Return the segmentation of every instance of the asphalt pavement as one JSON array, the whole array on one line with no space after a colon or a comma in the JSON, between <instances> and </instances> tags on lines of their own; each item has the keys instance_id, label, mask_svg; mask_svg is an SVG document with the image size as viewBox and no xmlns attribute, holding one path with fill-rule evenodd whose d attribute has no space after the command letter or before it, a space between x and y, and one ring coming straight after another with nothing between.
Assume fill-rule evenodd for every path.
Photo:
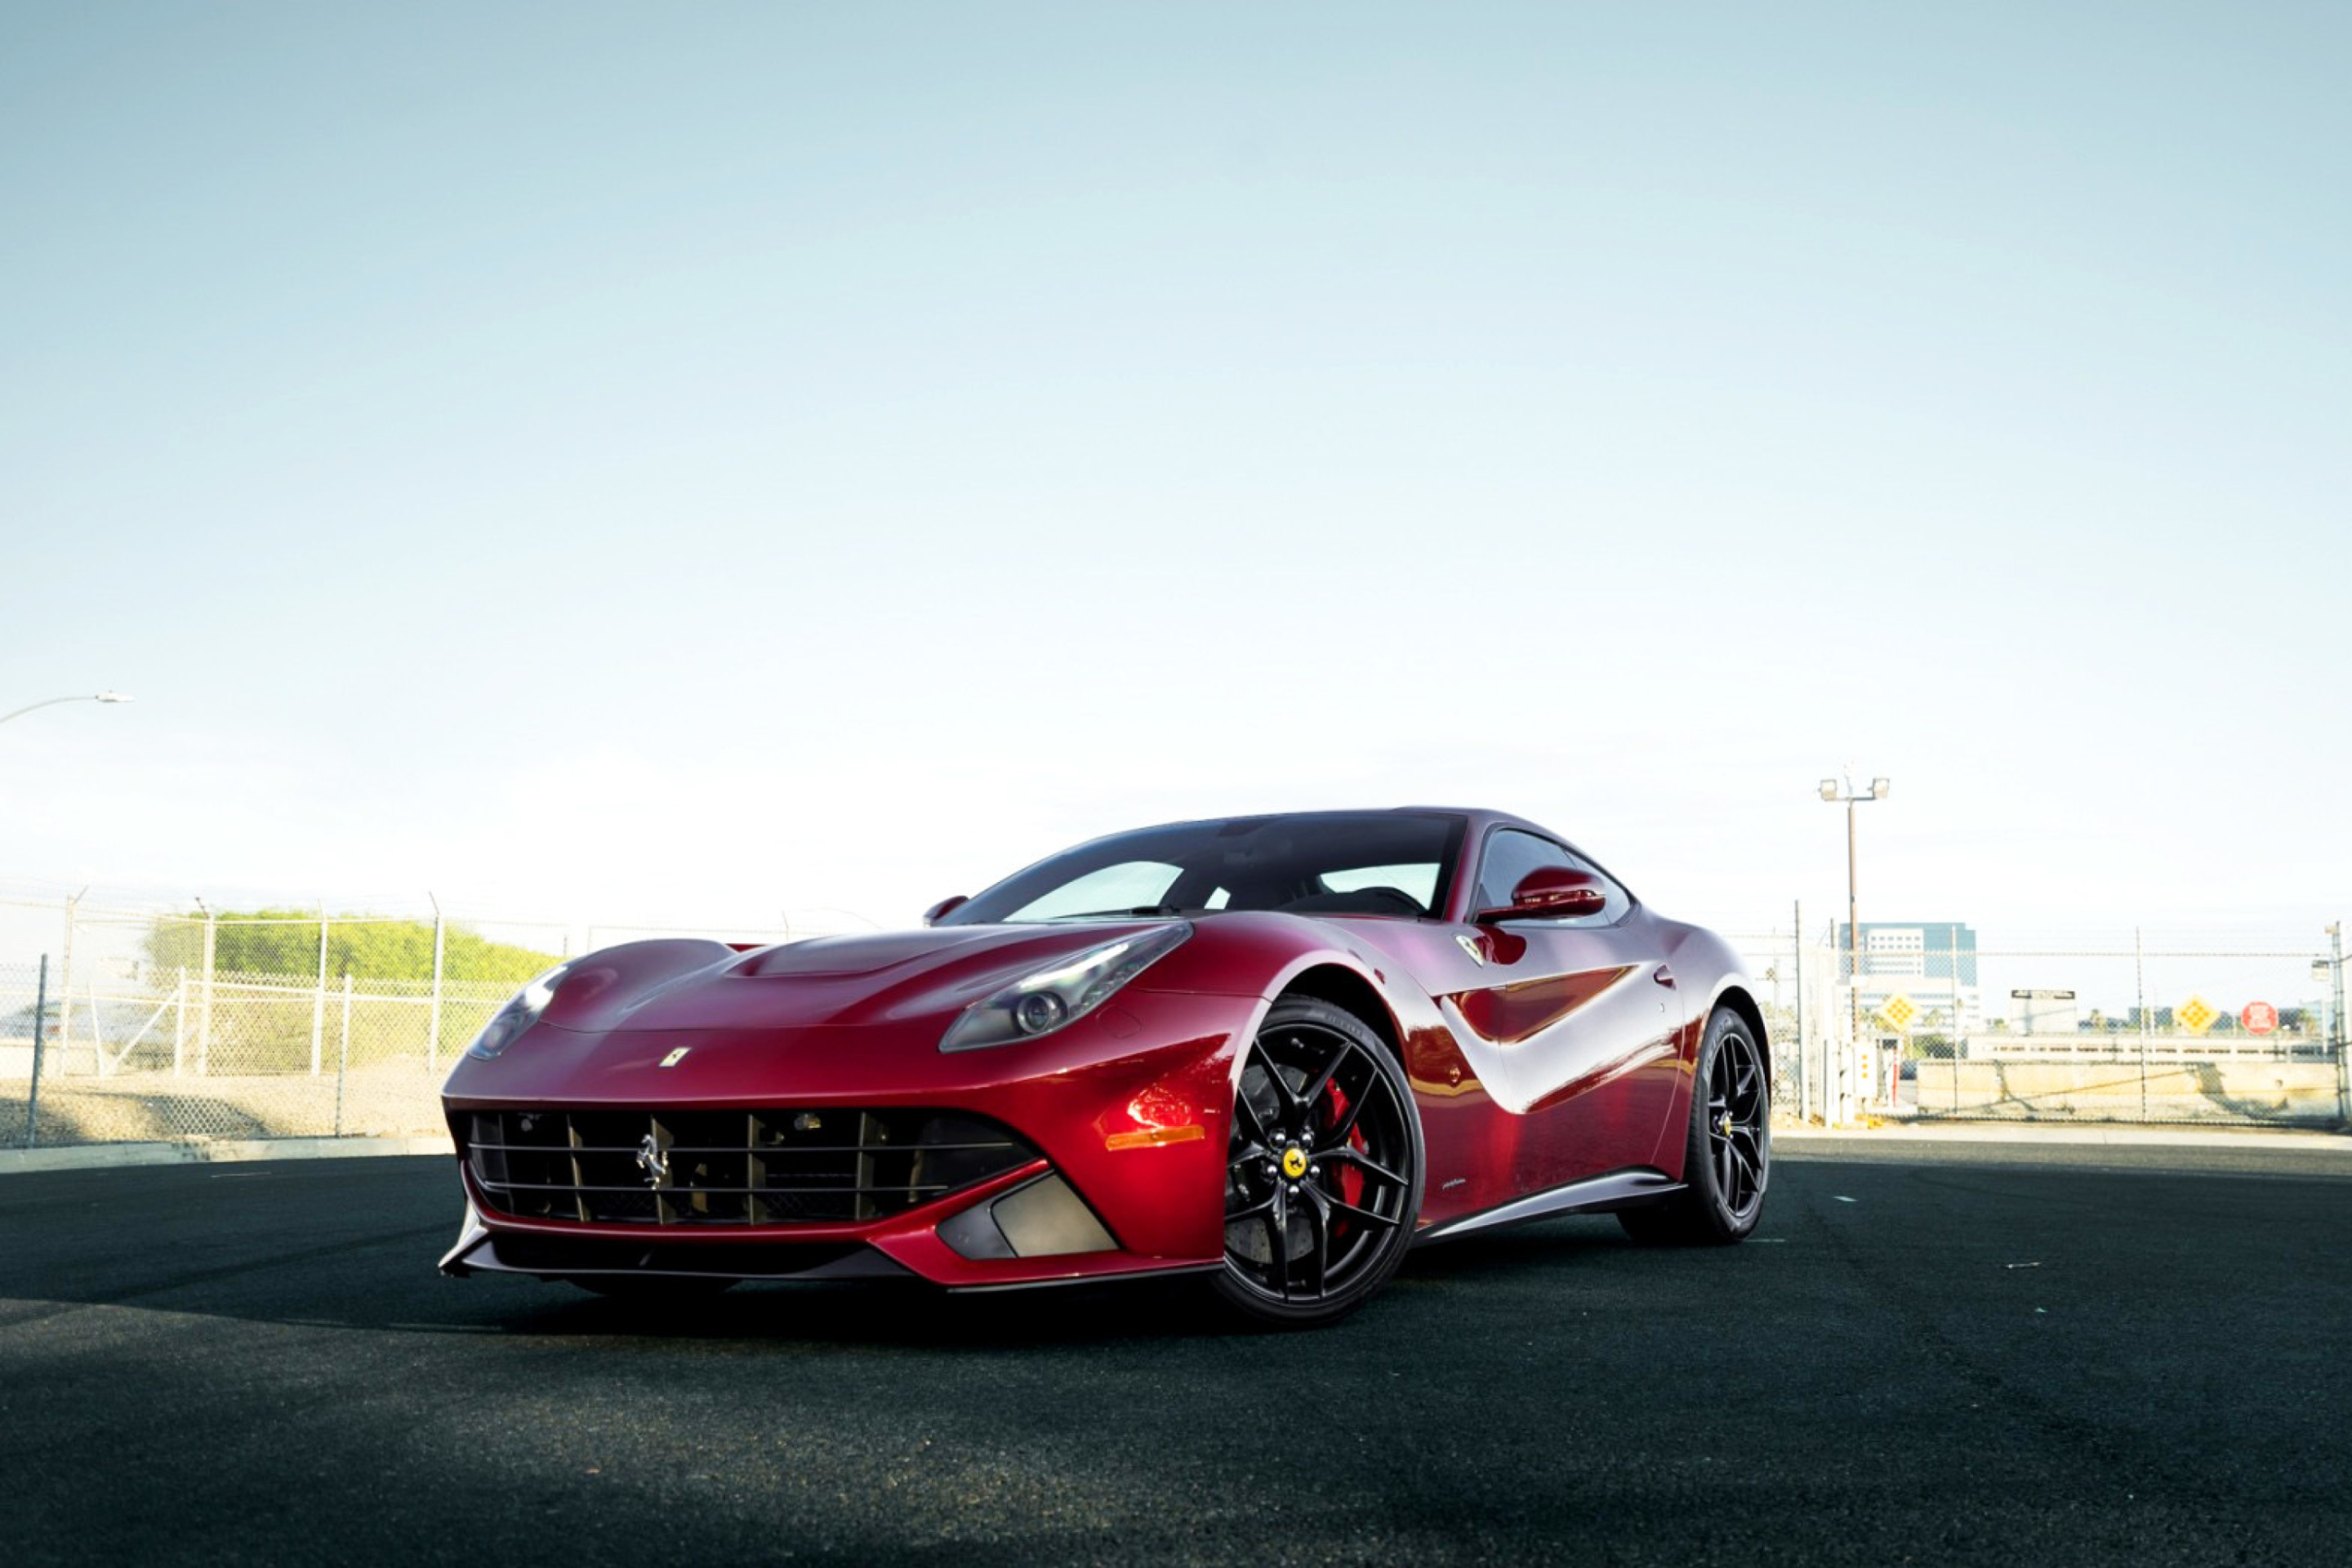
<instances>
[{"instance_id":1,"label":"asphalt pavement","mask_svg":"<svg viewBox=\"0 0 2352 1568\"><path fill-rule=\"evenodd\" d=\"M610 1303L558 1285L434 1272L458 1215L446 1159L373 1159L57 1172L0 1176L0 1553L12 1564L98 1562L695 1563L742 1561L1750 1563L2336 1563L2352 1547L2352 1157L2265 1147L1784 1146L1758 1236L1730 1250L1636 1248L1606 1219L1559 1220L1417 1252L1383 1297L1335 1330L1291 1334L1232 1330L1189 1291L1157 1286L951 1299L915 1289L750 1287L665 1311Z\"/></svg>"}]
</instances>

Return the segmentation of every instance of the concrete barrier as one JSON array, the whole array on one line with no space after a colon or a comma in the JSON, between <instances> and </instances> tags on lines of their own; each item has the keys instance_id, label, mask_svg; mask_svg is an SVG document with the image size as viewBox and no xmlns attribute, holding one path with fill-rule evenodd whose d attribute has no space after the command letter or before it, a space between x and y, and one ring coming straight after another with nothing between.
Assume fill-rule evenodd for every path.
<instances>
[{"instance_id":1,"label":"concrete barrier","mask_svg":"<svg viewBox=\"0 0 2352 1568\"><path fill-rule=\"evenodd\" d=\"M1922 1060L1905 1085L1905 1100L1923 1120L1941 1116L2027 1120L2161 1120L2220 1123L2329 1126L2342 1120L2337 1068L2330 1061L2239 1058L2205 1061L2049 1060Z\"/></svg>"}]
</instances>

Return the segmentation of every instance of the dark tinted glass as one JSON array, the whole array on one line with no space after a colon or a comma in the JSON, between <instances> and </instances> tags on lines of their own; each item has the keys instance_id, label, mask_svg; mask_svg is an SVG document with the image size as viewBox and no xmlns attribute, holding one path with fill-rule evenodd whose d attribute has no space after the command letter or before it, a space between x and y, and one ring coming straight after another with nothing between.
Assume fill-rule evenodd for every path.
<instances>
[{"instance_id":1,"label":"dark tinted glass","mask_svg":"<svg viewBox=\"0 0 2352 1568\"><path fill-rule=\"evenodd\" d=\"M1304 913L1419 916L1443 907L1465 827L1464 818L1444 814L1383 812L1305 814L1221 820L1150 828L1099 840L1042 862L981 893L940 922L948 925L1116 916L1144 909L1193 913L1226 910L1286 910Z\"/></svg>"}]
</instances>

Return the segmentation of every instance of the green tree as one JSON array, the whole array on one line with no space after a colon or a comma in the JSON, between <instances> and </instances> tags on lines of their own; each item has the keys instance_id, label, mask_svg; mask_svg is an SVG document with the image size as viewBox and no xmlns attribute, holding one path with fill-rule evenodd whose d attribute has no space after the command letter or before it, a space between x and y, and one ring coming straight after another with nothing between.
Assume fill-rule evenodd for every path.
<instances>
[{"instance_id":1,"label":"green tree","mask_svg":"<svg viewBox=\"0 0 2352 1568\"><path fill-rule=\"evenodd\" d=\"M218 913L215 932L215 971L313 979L318 972L320 924L316 911L263 908ZM430 982L433 974L433 927L430 921L345 912L327 918L327 974L335 979L348 973L357 980ZM445 976L451 980L520 984L560 961L556 955L488 939L454 921L446 928L444 942ZM147 955L159 971L202 968L206 920L199 913L158 920L146 938Z\"/></svg>"}]
</instances>

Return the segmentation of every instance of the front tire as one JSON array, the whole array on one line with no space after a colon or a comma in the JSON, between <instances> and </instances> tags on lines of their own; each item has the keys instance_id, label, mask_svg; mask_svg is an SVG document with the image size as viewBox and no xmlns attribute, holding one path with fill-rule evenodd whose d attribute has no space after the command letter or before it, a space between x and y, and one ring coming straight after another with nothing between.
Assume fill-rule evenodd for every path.
<instances>
[{"instance_id":1,"label":"front tire","mask_svg":"<svg viewBox=\"0 0 2352 1568\"><path fill-rule=\"evenodd\" d=\"M1423 1142L1408 1084L1398 1060L1361 1018L1328 1003L1293 997L1274 1005L1244 1058L1229 1142L1225 1261L1213 1287L1227 1304L1258 1322L1286 1327L1318 1326L1336 1321L1366 1300L1388 1280L1411 1244L1421 1195Z\"/></svg>"},{"instance_id":2,"label":"front tire","mask_svg":"<svg viewBox=\"0 0 2352 1568\"><path fill-rule=\"evenodd\" d=\"M1730 1007L1718 1007L1710 1017L1696 1063L1684 1169L1685 1188L1663 1203L1618 1214L1622 1227L1637 1242L1657 1245L1725 1245L1739 1242L1759 1224L1769 1173L1770 1146L1769 1084L1762 1053L1747 1023Z\"/></svg>"}]
</instances>

